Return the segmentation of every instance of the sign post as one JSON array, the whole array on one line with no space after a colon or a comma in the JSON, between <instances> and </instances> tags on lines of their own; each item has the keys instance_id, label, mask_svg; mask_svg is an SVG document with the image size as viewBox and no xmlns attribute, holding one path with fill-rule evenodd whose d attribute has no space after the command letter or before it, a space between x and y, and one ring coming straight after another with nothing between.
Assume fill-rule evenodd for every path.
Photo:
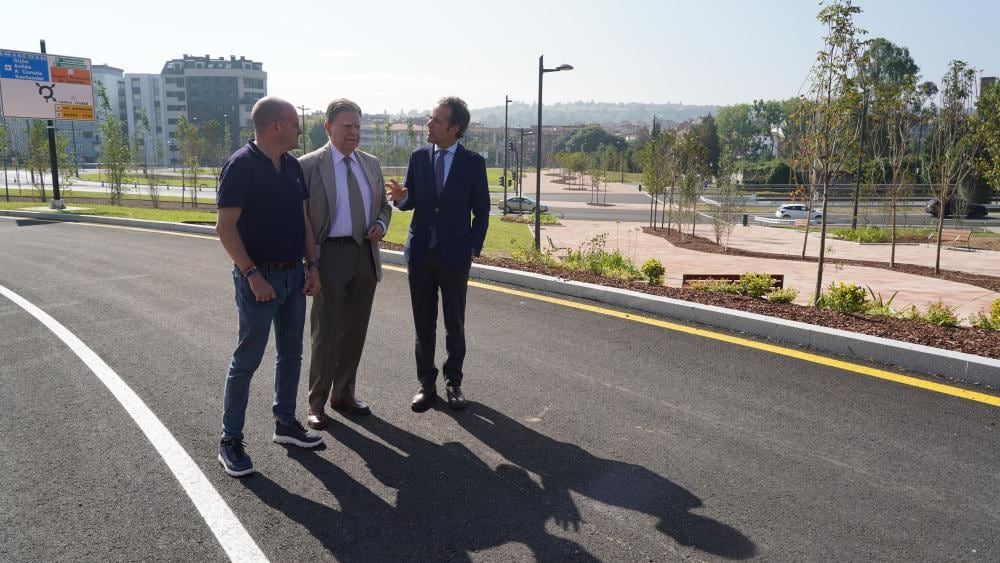
<instances>
[{"instance_id":1,"label":"sign post","mask_svg":"<svg viewBox=\"0 0 1000 563\"><path fill-rule=\"evenodd\" d=\"M55 119L89 121L94 121L94 107L91 65L90 59L46 54L46 41L40 40L40 53L19 52L0 49L0 96L3 117L47 119L47 127L53 190L52 209L65 209L59 186L55 131Z\"/></svg>"}]
</instances>

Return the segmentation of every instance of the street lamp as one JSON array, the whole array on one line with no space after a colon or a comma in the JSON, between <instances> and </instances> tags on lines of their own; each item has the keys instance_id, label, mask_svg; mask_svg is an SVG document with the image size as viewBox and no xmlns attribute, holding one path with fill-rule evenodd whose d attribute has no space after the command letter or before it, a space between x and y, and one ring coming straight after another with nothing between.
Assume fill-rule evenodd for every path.
<instances>
[{"instance_id":1,"label":"street lamp","mask_svg":"<svg viewBox=\"0 0 1000 563\"><path fill-rule=\"evenodd\" d=\"M544 73L564 71L573 69L572 65L562 64L555 68L550 69L544 68L543 59L545 55L539 56L538 77L538 116L536 134L537 134L536 145L536 200L535 223L535 249L540 252L540 207L541 203L540 198L540 183L542 159L542 114L543 92L543 79Z\"/></svg>"},{"instance_id":2,"label":"street lamp","mask_svg":"<svg viewBox=\"0 0 1000 563\"><path fill-rule=\"evenodd\" d=\"M505 116L504 139L504 163L503 176L504 196L503 215L507 215L507 205L506 207L507 191L508 149L508 107L512 100L510 100L508 95L505 95Z\"/></svg>"}]
</instances>

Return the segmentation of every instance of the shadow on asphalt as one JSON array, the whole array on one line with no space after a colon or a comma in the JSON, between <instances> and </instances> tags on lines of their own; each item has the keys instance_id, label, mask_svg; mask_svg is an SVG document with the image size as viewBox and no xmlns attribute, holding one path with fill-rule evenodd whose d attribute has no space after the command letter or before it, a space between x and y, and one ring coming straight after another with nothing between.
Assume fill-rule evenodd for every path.
<instances>
[{"instance_id":1,"label":"shadow on asphalt","mask_svg":"<svg viewBox=\"0 0 1000 563\"><path fill-rule=\"evenodd\" d=\"M19 219L14 222L19 227L41 226L50 225L58 224L53 221L47 221L28 219Z\"/></svg>"},{"instance_id":2,"label":"shadow on asphalt","mask_svg":"<svg viewBox=\"0 0 1000 563\"><path fill-rule=\"evenodd\" d=\"M327 428L330 435L363 458L375 479L398 492L393 506L326 459L306 449L287 448L289 456L311 472L335 498L340 510L292 493L260 473L240 482L267 504L305 527L333 556L342 561L380 560L469 561L468 554L512 542L524 544L537 560L598 561L582 545L546 531L550 519L565 530L578 533L582 519L570 492L607 504L658 517L657 529L681 543L724 558L739 559L754 556L755 544L733 528L706 517L689 513L703 503L688 491L641 466L595 457L577 446L553 440L481 404L470 403L465 413L451 413L462 427L516 465L501 464L494 470L459 442L433 443L373 416L351 420L382 441L375 440L345 424L333 423ZM541 476L541 486L531 479L527 471Z\"/></svg>"}]
</instances>

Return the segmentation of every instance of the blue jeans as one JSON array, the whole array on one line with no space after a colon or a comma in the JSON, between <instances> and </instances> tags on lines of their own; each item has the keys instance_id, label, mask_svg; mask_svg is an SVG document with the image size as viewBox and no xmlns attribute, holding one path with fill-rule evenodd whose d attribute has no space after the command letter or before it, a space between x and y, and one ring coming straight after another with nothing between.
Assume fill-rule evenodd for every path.
<instances>
[{"instance_id":1,"label":"blue jeans","mask_svg":"<svg viewBox=\"0 0 1000 563\"><path fill-rule=\"evenodd\" d=\"M303 293L304 272L301 266L295 270L283 271L260 271L277 293L277 298L267 302L257 302L248 282L237 268L233 269L235 299L239 317L238 344L233 354L225 384L222 425L224 438L242 438L251 379L262 360L273 322L276 341L275 391L272 411L277 421L285 425L295 422L295 404L301 368L306 297Z\"/></svg>"}]
</instances>

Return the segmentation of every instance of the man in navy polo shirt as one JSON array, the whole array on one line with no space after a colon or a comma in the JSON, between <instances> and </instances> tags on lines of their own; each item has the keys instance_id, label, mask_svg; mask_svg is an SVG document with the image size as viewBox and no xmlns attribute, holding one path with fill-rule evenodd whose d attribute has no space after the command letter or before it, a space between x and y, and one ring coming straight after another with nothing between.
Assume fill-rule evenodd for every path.
<instances>
[{"instance_id":1,"label":"man in navy polo shirt","mask_svg":"<svg viewBox=\"0 0 1000 563\"><path fill-rule=\"evenodd\" d=\"M289 102L273 97L266 97L257 101L251 113L256 137L234 153L222 168L217 198L218 213L216 229L223 246L234 263L233 276L239 321L238 344L231 361L225 385L221 441L218 459L230 476L243 476L255 471L245 450L243 431L251 378L261 362L273 323L276 340L275 392L272 410L276 421L273 441L311 448L323 444L320 434L305 429L295 417L296 397L301 367L306 296L316 295L320 286L313 233L305 207L309 194L298 161L286 152L297 147L301 130L295 109Z\"/></svg>"}]
</instances>

